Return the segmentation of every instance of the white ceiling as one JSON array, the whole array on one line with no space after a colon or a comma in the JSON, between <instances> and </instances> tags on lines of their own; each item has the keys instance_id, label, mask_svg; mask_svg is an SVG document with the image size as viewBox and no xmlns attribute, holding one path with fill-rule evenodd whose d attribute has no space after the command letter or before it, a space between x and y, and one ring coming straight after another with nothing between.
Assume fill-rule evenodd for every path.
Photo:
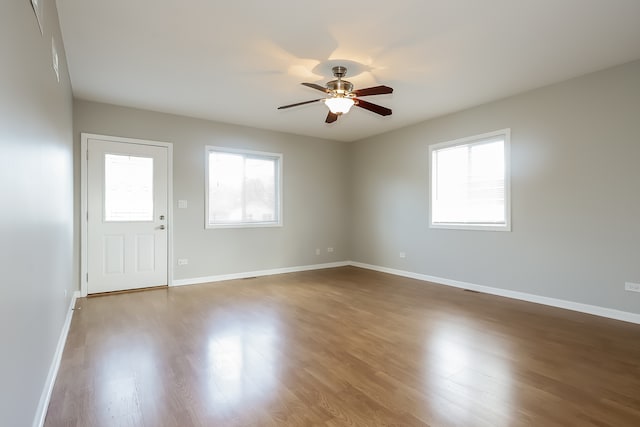
<instances>
[{"instance_id":1,"label":"white ceiling","mask_svg":"<svg viewBox=\"0 0 640 427\"><path fill-rule=\"evenodd\" d=\"M424 120L640 58L640 0L352 0L324 2L293 0L255 0L233 1L196 0L57 0L74 95L79 98L335 140L351 141L382 133ZM394 94L366 97L367 101L393 108L393 116L383 117L357 107L332 125L323 123L328 109L320 103L279 111L278 106L322 97L322 93L300 85L302 81L322 84L331 79L331 65L348 64L348 79L358 88L384 84L394 88Z\"/></svg>"}]
</instances>

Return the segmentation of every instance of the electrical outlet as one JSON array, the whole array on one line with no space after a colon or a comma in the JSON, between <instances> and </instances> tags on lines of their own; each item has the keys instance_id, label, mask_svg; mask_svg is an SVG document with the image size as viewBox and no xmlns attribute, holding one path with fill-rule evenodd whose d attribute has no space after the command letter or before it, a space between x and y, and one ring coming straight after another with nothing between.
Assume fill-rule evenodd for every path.
<instances>
[{"instance_id":1,"label":"electrical outlet","mask_svg":"<svg viewBox=\"0 0 640 427\"><path fill-rule=\"evenodd\" d=\"M315 253L316 255L320 255L321 254L321 250L318 248L316 248Z\"/></svg>"},{"instance_id":2,"label":"electrical outlet","mask_svg":"<svg viewBox=\"0 0 640 427\"><path fill-rule=\"evenodd\" d=\"M406 253L404 252L400 252L399 255L400 258L406 258Z\"/></svg>"},{"instance_id":3,"label":"electrical outlet","mask_svg":"<svg viewBox=\"0 0 640 427\"><path fill-rule=\"evenodd\" d=\"M177 263L178 263L179 266L188 265L188 259L178 259Z\"/></svg>"},{"instance_id":4,"label":"electrical outlet","mask_svg":"<svg viewBox=\"0 0 640 427\"><path fill-rule=\"evenodd\" d=\"M332 247L328 247L327 249L327 253L328 252L330 253L334 251L334 248Z\"/></svg>"},{"instance_id":5,"label":"electrical outlet","mask_svg":"<svg viewBox=\"0 0 640 427\"><path fill-rule=\"evenodd\" d=\"M640 292L640 284L637 283L627 282L625 284L625 290L628 291L636 292Z\"/></svg>"}]
</instances>

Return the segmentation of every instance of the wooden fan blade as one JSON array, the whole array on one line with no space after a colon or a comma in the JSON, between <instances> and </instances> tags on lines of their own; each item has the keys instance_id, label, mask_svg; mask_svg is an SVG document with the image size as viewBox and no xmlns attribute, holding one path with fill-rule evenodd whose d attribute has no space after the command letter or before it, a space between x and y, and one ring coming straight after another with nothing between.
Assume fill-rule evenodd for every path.
<instances>
[{"instance_id":1,"label":"wooden fan blade","mask_svg":"<svg viewBox=\"0 0 640 427\"><path fill-rule=\"evenodd\" d=\"M317 84L311 83L301 83L302 85L327 93L329 93L329 90L326 88Z\"/></svg>"},{"instance_id":2,"label":"wooden fan blade","mask_svg":"<svg viewBox=\"0 0 640 427\"><path fill-rule=\"evenodd\" d=\"M338 118L338 115L330 111L327 116L325 123L331 123L335 122Z\"/></svg>"},{"instance_id":3,"label":"wooden fan blade","mask_svg":"<svg viewBox=\"0 0 640 427\"><path fill-rule=\"evenodd\" d=\"M325 98L319 98L321 99L317 99L303 102L287 105L278 107L278 109L284 109L302 105L308 104L320 101L324 99Z\"/></svg>"},{"instance_id":4,"label":"wooden fan blade","mask_svg":"<svg viewBox=\"0 0 640 427\"><path fill-rule=\"evenodd\" d=\"M355 98L354 97L355 105L373 112L385 116L392 115L392 110L388 108L375 104L359 99Z\"/></svg>"},{"instance_id":5,"label":"wooden fan blade","mask_svg":"<svg viewBox=\"0 0 640 427\"><path fill-rule=\"evenodd\" d=\"M386 86L383 85L379 86L366 88L353 91L352 93L359 97L364 96L376 95L383 94L388 94L393 93L393 88Z\"/></svg>"}]
</instances>

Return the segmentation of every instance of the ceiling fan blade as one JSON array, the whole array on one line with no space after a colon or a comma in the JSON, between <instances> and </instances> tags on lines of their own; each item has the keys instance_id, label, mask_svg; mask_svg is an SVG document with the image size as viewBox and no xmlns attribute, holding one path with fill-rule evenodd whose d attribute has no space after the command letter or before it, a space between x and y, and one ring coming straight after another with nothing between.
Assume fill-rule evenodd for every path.
<instances>
[{"instance_id":1,"label":"ceiling fan blade","mask_svg":"<svg viewBox=\"0 0 640 427\"><path fill-rule=\"evenodd\" d=\"M338 115L330 111L327 116L325 123L331 123L335 122L338 118Z\"/></svg>"},{"instance_id":2,"label":"ceiling fan blade","mask_svg":"<svg viewBox=\"0 0 640 427\"><path fill-rule=\"evenodd\" d=\"M375 104L365 101L360 99L354 98L355 102L355 105L373 112L385 116L392 115L392 110L388 108Z\"/></svg>"},{"instance_id":3,"label":"ceiling fan blade","mask_svg":"<svg viewBox=\"0 0 640 427\"><path fill-rule=\"evenodd\" d=\"M321 99L317 99L303 102L287 105L278 107L278 109L284 109L302 105L308 104L320 101L324 99L325 98L319 98Z\"/></svg>"},{"instance_id":4,"label":"ceiling fan blade","mask_svg":"<svg viewBox=\"0 0 640 427\"><path fill-rule=\"evenodd\" d=\"M364 96L376 95L383 94L388 94L393 93L393 88L386 86L383 85L361 89L356 90L352 92L354 94L359 97Z\"/></svg>"},{"instance_id":5,"label":"ceiling fan blade","mask_svg":"<svg viewBox=\"0 0 640 427\"><path fill-rule=\"evenodd\" d=\"M329 90L326 88L317 84L311 83L301 83L302 85L327 93L329 93Z\"/></svg>"}]
</instances>

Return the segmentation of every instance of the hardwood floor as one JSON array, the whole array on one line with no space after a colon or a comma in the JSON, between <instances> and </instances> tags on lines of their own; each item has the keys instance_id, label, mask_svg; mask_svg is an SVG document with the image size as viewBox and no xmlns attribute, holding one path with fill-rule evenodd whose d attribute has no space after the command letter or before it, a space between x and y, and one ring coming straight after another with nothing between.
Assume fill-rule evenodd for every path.
<instances>
[{"instance_id":1,"label":"hardwood floor","mask_svg":"<svg viewBox=\"0 0 640 427\"><path fill-rule=\"evenodd\" d=\"M49 426L418 426L640 426L640 325L636 325L514 300L465 291L351 267L332 269L84 299L78 301L45 425Z\"/></svg>"}]
</instances>

